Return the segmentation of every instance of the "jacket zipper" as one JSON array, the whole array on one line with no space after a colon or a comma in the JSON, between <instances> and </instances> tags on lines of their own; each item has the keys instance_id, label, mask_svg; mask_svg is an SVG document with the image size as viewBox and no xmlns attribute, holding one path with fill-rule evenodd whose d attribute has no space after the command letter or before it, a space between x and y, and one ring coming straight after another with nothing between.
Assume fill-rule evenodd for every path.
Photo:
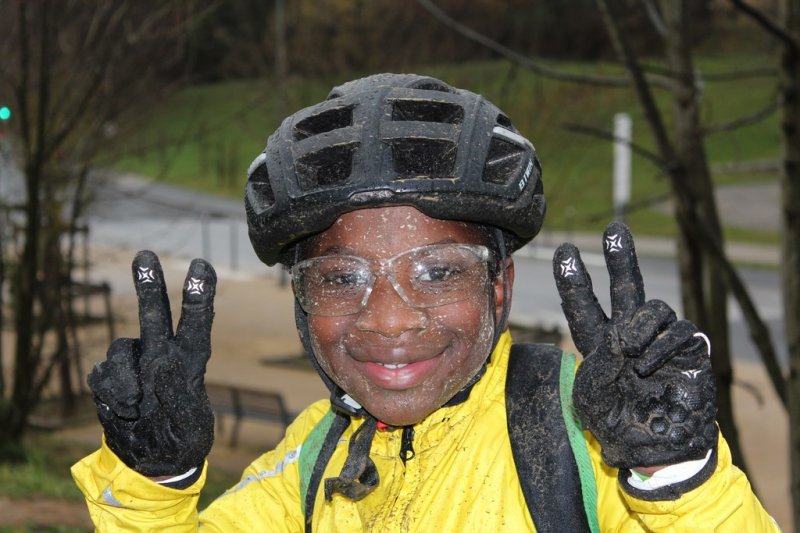
<instances>
[{"instance_id":1,"label":"jacket zipper","mask_svg":"<svg viewBox=\"0 0 800 533\"><path fill-rule=\"evenodd\" d=\"M414 430L413 426L404 426L403 429L401 439L401 447L399 455L404 465L409 460L414 459L415 453L413 446Z\"/></svg>"}]
</instances>

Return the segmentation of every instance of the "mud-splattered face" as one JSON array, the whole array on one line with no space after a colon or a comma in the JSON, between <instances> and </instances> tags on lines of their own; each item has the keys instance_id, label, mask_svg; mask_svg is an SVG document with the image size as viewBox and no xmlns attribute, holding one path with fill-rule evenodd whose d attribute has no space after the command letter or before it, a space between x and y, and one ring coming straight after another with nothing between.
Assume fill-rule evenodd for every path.
<instances>
[{"instance_id":1,"label":"mud-splattered face","mask_svg":"<svg viewBox=\"0 0 800 533\"><path fill-rule=\"evenodd\" d=\"M499 319L503 298L502 281L487 281L466 292L457 302L419 309L406 303L386 277L379 275L363 309L355 314L343 316L309 316L309 325L313 347L322 367L329 376L374 416L385 423L396 426L417 423L442 405L464 386L483 364L491 348L495 320ZM333 226L313 239L307 257L326 256L339 254L364 258L373 265L419 246L450 243L481 244L481 234L473 225L430 218L412 207L393 206L359 210L341 216ZM513 278L513 269L509 269L509 281ZM490 282L495 298L490 297Z\"/></svg>"}]
</instances>

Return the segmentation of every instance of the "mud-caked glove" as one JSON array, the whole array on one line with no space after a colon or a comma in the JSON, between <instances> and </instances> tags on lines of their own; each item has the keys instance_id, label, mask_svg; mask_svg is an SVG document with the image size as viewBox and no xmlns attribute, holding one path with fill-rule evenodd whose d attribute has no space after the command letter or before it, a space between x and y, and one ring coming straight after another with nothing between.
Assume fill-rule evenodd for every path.
<instances>
[{"instance_id":1,"label":"mud-caked glove","mask_svg":"<svg viewBox=\"0 0 800 533\"><path fill-rule=\"evenodd\" d=\"M191 263L183 289L182 311L177 330L173 333L171 313L162 269L156 254L145 250L134 257L132 268L139 308L140 339L117 339L109 348L106 360L96 365L89 374L88 383L93 392L99 419L104 429L107 445L129 467L146 476L177 476L201 465L213 443L214 418L204 384L205 368L211 352L210 337L216 281L215 271L207 262L197 259Z\"/></svg>"},{"instance_id":2,"label":"mud-caked glove","mask_svg":"<svg viewBox=\"0 0 800 533\"><path fill-rule=\"evenodd\" d=\"M621 468L660 466L703 458L716 443L717 434L714 379L711 370L709 341L691 322L677 319L675 312L661 300L645 301L645 292L631 233L625 224L614 222L604 232L604 252L610 280L611 318L606 315L594 294L590 277L575 246L563 243L554 255L554 276L574 343L584 357L574 381L573 400L580 421L600 442L604 461L611 466Z\"/></svg>"}]
</instances>

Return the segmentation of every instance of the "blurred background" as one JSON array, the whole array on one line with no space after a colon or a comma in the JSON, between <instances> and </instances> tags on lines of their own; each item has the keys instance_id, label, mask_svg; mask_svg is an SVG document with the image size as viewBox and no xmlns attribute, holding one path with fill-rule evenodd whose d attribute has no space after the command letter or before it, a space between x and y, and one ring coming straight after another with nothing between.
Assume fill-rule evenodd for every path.
<instances>
[{"instance_id":1,"label":"blurred background","mask_svg":"<svg viewBox=\"0 0 800 533\"><path fill-rule=\"evenodd\" d=\"M787 532L800 522L800 145L800 3L795 0L292 0L0 0L0 501L0 531L90 531L85 507L69 476L68 466L99 445L100 430L84 377L114 337L139 335L129 263L137 249L149 248L160 254L175 303L189 258L201 256L214 263L220 278L209 380L219 423L204 505L234 483L245 464L276 443L287 421L326 390L305 359L294 331L291 294L284 271L259 264L248 244L242 199L247 168L286 115L323 99L332 86L375 72L415 72L482 94L506 112L518 130L534 142L543 164L548 211L543 234L518 254L512 325L516 339L571 345L551 275L552 248L568 239L584 250L601 301L608 301L599 237L609 220L624 219L634 232L649 296L667 300L712 337L720 426L731 444L736 464L747 472L764 504Z\"/></svg>"}]
</instances>

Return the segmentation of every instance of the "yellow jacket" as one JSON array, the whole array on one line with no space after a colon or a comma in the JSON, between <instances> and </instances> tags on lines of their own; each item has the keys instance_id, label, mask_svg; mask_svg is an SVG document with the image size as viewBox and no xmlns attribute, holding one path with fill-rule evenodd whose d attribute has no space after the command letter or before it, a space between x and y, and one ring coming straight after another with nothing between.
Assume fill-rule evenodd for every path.
<instances>
[{"instance_id":1,"label":"yellow jacket","mask_svg":"<svg viewBox=\"0 0 800 533\"><path fill-rule=\"evenodd\" d=\"M507 431L504 387L511 341L507 333L500 340L486 372L464 403L440 409L415 426L414 446L415 456L404 465L400 458L401 430L377 430L370 453L381 477L377 489L356 503L337 493L329 503L320 488L316 496L313 531L397 531L410 532L535 531L519 483ZM206 474L185 491L160 486L128 468L105 446L73 466L72 473L87 502L94 523L99 531L195 531L200 525L203 531L304 531L298 459L306 437L331 408L328 401L318 401L301 413L276 448L258 458L244 472L242 480L198 515L195 505ZM779 531L754 495L744 474L732 464L727 443L719 436L717 469L708 481L674 501L643 501L621 490L616 470L602 463L599 443L585 431L597 487L597 513L601 532L687 531ZM338 476L346 457L349 437L362 422L356 419L343 435L322 478Z\"/></svg>"}]
</instances>

